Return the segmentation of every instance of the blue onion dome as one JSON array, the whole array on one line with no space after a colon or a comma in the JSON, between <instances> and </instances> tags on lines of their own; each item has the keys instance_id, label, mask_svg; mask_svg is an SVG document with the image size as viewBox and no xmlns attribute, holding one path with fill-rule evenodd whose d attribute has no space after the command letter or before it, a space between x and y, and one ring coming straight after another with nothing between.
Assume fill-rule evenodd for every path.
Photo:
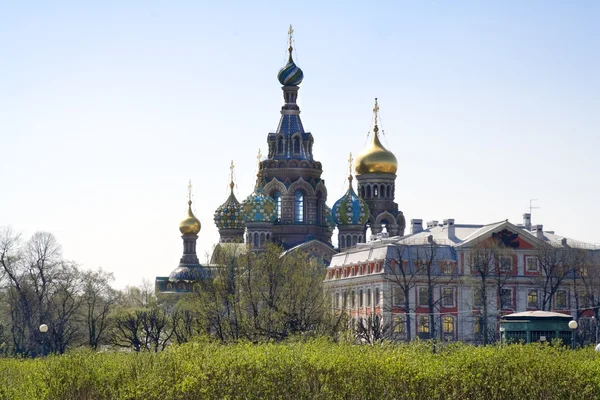
<instances>
[{"instance_id":1,"label":"blue onion dome","mask_svg":"<svg viewBox=\"0 0 600 400\"><path fill-rule=\"evenodd\" d=\"M218 229L244 229L244 223L242 213L242 207L236 198L233 192L234 184L232 181L230 185L231 192L227 200L221 205L217 209L214 214L214 220Z\"/></svg>"},{"instance_id":2,"label":"blue onion dome","mask_svg":"<svg viewBox=\"0 0 600 400\"><path fill-rule=\"evenodd\" d=\"M265 222L274 223L277 219L277 205L274 199L264 193L260 184L261 177L259 173L254 192L245 199L242 204L242 215L244 222L248 223L259 222Z\"/></svg>"},{"instance_id":3,"label":"blue onion dome","mask_svg":"<svg viewBox=\"0 0 600 400\"><path fill-rule=\"evenodd\" d=\"M208 270L199 265L188 266L184 265L181 265L174 270L173 270L169 276L169 281L182 281L180 280L189 281L195 281L208 278L210 274Z\"/></svg>"},{"instance_id":4,"label":"blue onion dome","mask_svg":"<svg viewBox=\"0 0 600 400\"><path fill-rule=\"evenodd\" d=\"M326 227L329 232L333 232L336 226L336 223L333 217L331 208L326 205L325 206L325 213Z\"/></svg>"},{"instance_id":5,"label":"blue onion dome","mask_svg":"<svg viewBox=\"0 0 600 400\"><path fill-rule=\"evenodd\" d=\"M195 217L191 209L192 200L188 200L188 212L186 218L180 222L179 229L182 234L198 234L201 228L201 224L199 220Z\"/></svg>"},{"instance_id":6,"label":"blue onion dome","mask_svg":"<svg viewBox=\"0 0 600 400\"><path fill-rule=\"evenodd\" d=\"M334 221L339 225L362 225L367 223L369 215L369 208L365 201L355 193L352 187L352 176L349 176L349 188L345 195L334 204L332 212Z\"/></svg>"},{"instance_id":7,"label":"blue onion dome","mask_svg":"<svg viewBox=\"0 0 600 400\"><path fill-rule=\"evenodd\" d=\"M290 53L288 61L286 65L279 71L277 76L280 83L285 86L297 86L302 82L303 78L303 73L301 69L293 62L291 51L291 46L290 48Z\"/></svg>"}]
</instances>

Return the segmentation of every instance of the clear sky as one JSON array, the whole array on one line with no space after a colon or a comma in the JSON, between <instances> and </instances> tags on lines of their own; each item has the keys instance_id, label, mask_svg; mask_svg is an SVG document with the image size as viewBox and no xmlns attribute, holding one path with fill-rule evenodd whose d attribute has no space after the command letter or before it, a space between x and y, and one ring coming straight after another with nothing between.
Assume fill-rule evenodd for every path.
<instances>
[{"instance_id":1,"label":"clear sky","mask_svg":"<svg viewBox=\"0 0 600 400\"><path fill-rule=\"evenodd\" d=\"M257 149L267 152L266 135L277 127L283 98L276 74L285 61L288 25L295 26L296 61L306 75L298 96L304 125L315 137L314 156L322 162L331 205L345 192L348 153L362 150L372 121L373 98L378 96L385 144L400 160L395 197L407 220L455 218L456 223L488 223L508 219L518 224L533 197L541 208L533 211L533 224L588 242L600 242L600 171L598 164L600 113L600 1L349 2L113 1L0 2L0 225L10 225L26 237L39 230L52 231L63 245L65 256L91 269L100 266L116 274L118 287L166 275L177 266L182 249L177 223L185 216L188 178L194 183L194 209L203 226L198 244L201 261L218 240L212 212L226 199L230 159L236 163L237 199L243 200L253 189Z\"/></svg>"}]
</instances>

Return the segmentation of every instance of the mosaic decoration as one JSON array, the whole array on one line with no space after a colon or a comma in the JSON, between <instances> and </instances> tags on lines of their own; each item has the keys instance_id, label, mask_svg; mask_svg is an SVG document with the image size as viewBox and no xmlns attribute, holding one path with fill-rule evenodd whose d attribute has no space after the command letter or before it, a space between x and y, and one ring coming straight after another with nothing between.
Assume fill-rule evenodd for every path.
<instances>
[{"instance_id":1,"label":"mosaic decoration","mask_svg":"<svg viewBox=\"0 0 600 400\"><path fill-rule=\"evenodd\" d=\"M502 231L492 234L492 236L500 246L516 249L519 248L520 244L517 233L514 233L506 229L502 230Z\"/></svg>"},{"instance_id":2,"label":"mosaic decoration","mask_svg":"<svg viewBox=\"0 0 600 400\"><path fill-rule=\"evenodd\" d=\"M257 187L253 193L246 198L242 204L242 214L243 219L246 223L259 222L267 222L274 223L277 219L277 206L274 200L269 196L264 193L260 187Z\"/></svg>"},{"instance_id":3,"label":"mosaic decoration","mask_svg":"<svg viewBox=\"0 0 600 400\"><path fill-rule=\"evenodd\" d=\"M369 208L365 201L355 193L351 185L345 195L334 204L332 212L334 221L339 225L363 225L367 223L369 215Z\"/></svg>"},{"instance_id":4,"label":"mosaic decoration","mask_svg":"<svg viewBox=\"0 0 600 400\"><path fill-rule=\"evenodd\" d=\"M244 225L242 207L232 192L226 201L226 202L217 208L214 215L214 220L218 229L238 229L236 230L244 229Z\"/></svg>"},{"instance_id":5,"label":"mosaic decoration","mask_svg":"<svg viewBox=\"0 0 600 400\"><path fill-rule=\"evenodd\" d=\"M325 212L326 226L328 231L332 233L336 226L336 223L333 217L331 208L326 205L325 206Z\"/></svg>"}]
</instances>

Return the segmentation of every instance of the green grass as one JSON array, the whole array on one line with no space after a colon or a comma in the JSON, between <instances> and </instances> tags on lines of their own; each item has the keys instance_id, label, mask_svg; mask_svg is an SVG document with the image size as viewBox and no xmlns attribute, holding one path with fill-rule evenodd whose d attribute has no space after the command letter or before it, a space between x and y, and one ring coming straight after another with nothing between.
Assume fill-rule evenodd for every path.
<instances>
[{"instance_id":1,"label":"green grass","mask_svg":"<svg viewBox=\"0 0 600 400\"><path fill-rule=\"evenodd\" d=\"M199 342L171 347L163 353L96 353L89 351L75 351L62 356L51 356L44 359L0 359L0 397L10 399L250 399L543 399L600 399L600 356L591 348L574 351L547 345L512 345L504 347L475 347L459 344L445 346L433 355L430 343L403 345L354 346L317 340L306 343L222 345L210 342Z\"/></svg>"}]
</instances>

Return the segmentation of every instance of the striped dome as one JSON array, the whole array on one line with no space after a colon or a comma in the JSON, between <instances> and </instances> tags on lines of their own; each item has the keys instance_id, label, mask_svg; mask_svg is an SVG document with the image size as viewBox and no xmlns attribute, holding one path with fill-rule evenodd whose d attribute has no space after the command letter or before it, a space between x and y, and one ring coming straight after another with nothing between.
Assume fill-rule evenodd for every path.
<instances>
[{"instance_id":1,"label":"striped dome","mask_svg":"<svg viewBox=\"0 0 600 400\"><path fill-rule=\"evenodd\" d=\"M335 203L332 210L334 221L339 225L362 225L367 223L369 215L369 208L365 201L354 192L351 182L351 178L349 178L350 184L347 193Z\"/></svg>"},{"instance_id":2,"label":"striped dome","mask_svg":"<svg viewBox=\"0 0 600 400\"><path fill-rule=\"evenodd\" d=\"M295 64L290 53L290 57L288 62L279 72L277 77L280 83L285 86L296 86L300 84L303 79L303 73L301 69Z\"/></svg>"}]
</instances>

